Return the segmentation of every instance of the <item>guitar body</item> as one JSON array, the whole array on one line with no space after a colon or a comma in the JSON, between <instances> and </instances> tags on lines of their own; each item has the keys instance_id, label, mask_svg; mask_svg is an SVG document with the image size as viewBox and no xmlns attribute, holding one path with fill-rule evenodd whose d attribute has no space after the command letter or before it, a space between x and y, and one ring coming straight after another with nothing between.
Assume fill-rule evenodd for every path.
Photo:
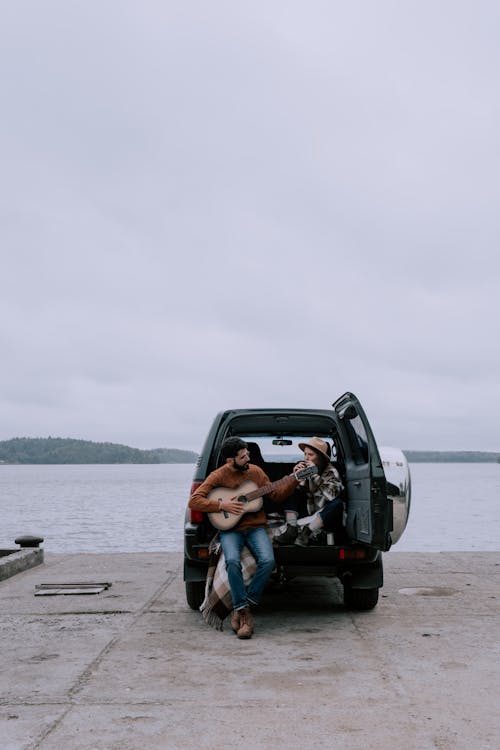
<instances>
[{"instance_id":1,"label":"guitar body","mask_svg":"<svg viewBox=\"0 0 500 750\"><path fill-rule=\"evenodd\" d=\"M241 484L235 489L230 489L222 487L216 488L208 494L208 499L213 500L222 500L236 498L245 504L244 512L239 515L229 513L225 511L209 512L208 516L213 526L222 531L229 530L237 524L245 513L258 511L262 508L263 502L262 496L248 501L245 496L259 489L254 482L247 480Z\"/></svg>"}]
</instances>

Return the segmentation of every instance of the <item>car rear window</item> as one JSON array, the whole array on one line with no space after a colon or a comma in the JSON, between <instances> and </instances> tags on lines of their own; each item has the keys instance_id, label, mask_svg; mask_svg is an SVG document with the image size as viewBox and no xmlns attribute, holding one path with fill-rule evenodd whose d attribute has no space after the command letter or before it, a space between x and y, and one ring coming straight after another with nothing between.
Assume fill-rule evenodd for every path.
<instances>
[{"instance_id":1,"label":"car rear window","mask_svg":"<svg viewBox=\"0 0 500 750\"><path fill-rule=\"evenodd\" d=\"M257 446L264 461L269 463L295 463L303 458L303 453L299 446L299 444L308 442L312 436L291 436L287 435L286 438L250 435L241 435L242 439L249 444L251 459L256 455L255 446ZM336 459L336 450L331 438L319 436L329 444L332 454L332 460Z\"/></svg>"}]
</instances>

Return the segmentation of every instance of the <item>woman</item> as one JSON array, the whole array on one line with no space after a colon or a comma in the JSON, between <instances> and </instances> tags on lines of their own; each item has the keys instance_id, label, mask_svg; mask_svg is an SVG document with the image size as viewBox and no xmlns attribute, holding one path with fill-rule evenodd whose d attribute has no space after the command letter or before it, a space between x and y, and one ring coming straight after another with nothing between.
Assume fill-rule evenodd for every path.
<instances>
[{"instance_id":1,"label":"woman","mask_svg":"<svg viewBox=\"0 0 500 750\"><path fill-rule=\"evenodd\" d=\"M318 437L313 437L306 443L300 443L299 447L304 453L304 460L295 465L293 473L315 465L319 472L299 481L298 491L291 499L285 502L285 518L287 525L286 530L272 540L277 544L295 544L301 546L326 543L326 532L336 534L338 542L345 533L343 529L343 502L340 497L343 487L339 473L331 463L329 446L327 442ZM308 516L314 516L298 530L299 507L305 504Z\"/></svg>"}]
</instances>

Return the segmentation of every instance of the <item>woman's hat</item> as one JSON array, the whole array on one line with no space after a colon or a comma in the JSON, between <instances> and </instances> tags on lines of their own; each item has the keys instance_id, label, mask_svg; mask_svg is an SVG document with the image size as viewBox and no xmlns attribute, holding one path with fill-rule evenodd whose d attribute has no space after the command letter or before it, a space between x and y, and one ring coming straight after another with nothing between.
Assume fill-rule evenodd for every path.
<instances>
[{"instance_id":1,"label":"woman's hat","mask_svg":"<svg viewBox=\"0 0 500 750\"><path fill-rule=\"evenodd\" d=\"M316 451L327 459L328 462L330 462L331 458L328 452L329 447L327 442L323 440L318 437L312 437L308 442L300 443L298 445L299 449L303 451L305 447L309 447Z\"/></svg>"}]
</instances>

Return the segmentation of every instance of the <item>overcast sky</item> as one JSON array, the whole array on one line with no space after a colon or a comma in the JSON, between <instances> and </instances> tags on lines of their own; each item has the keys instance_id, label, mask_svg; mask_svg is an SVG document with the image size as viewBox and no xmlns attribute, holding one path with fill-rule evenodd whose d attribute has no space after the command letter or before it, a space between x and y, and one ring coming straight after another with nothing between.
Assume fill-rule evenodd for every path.
<instances>
[{"instance_id":1,"label":"overcast sky","mask_svg":"<svg viewBox=\"0 0 500 750\"><path fill-rule=\"evenodd\" d=\"M499 343L500 7L497 2L420 0L196 2L181 0L2 0L0 7L0 272L0 438L57 436L123 443L139 448L172 447L199 450L215 412L229 407L327 407L347 389L359 396L379 443L409 449L500 450L500 348Z\"/></svg>"}]
</instances>

